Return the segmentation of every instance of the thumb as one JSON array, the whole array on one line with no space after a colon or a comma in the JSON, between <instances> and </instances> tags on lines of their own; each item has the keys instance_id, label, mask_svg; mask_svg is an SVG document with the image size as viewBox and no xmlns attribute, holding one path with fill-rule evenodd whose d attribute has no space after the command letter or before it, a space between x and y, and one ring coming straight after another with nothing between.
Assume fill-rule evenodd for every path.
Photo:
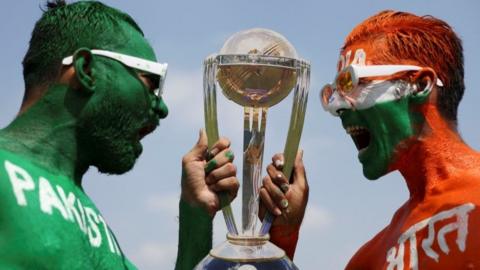
<instances>
[{"instance_id":1,"label":"thumb","mask_svg":"<svg viewBox=\"0 0 480 270\"><path fill-rule=\"evenodd\" d=\"M208 144L207 135L204 129L202 127L199 132L199 137L197 142L194 146L190 152L190 155L193 157L191 158L199 159L203 159L206 151L207 151L208 147Z\"/></svg>"},{"instance_id":2,"label":"thumb","mask_svg":"<svg viewBox=\"0 0 480 270\"><path fill-rule=\"evenodd\" d=\"M299 186L302 190L306 188L308 185L306 177L306 174L303 161L303 150L298 150L297 155L295 161L293 174L294 174L293 180L294 178L294 183L292 184Z\"/></svg>"}]
</instances>

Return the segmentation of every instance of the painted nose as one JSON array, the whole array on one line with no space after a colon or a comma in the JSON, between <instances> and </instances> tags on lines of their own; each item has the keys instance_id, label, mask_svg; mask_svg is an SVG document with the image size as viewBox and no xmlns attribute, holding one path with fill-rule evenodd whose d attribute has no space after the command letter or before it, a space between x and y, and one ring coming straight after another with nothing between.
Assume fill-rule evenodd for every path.
<instances>
[{"instance_id":1,"label":"painted nose","mask_svg":"<svg viewBox=\"0 0 480 270\"><path fill-rule=\"evenodd\" d=\"M331 96L327 105L324 105L324 109L329 112L334 116L338 116L344 111L352 108L350 104L341 96L335 91L332 96Z\"/></svg>"},{"instance_id":2,"label":"painted nose","mask_svg":"<svg viewBox=\"0 0 480 270\"><path fill-rule=\"evenodd\" d=\"M153 108L154 111L160 119L163 119L167 117L168 115L168 108L167 106L161 97L159 97L155 99L155 100Z\"/></svg>"}]
</instances>

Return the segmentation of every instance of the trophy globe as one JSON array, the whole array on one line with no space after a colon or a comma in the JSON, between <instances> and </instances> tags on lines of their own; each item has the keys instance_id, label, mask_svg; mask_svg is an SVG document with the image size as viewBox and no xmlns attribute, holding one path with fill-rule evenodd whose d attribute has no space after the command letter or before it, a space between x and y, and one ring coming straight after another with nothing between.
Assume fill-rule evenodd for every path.
<instances>
[{"instance_id":1,"label":"trophy globe","mask_svg":"<svg viewBox=\"0 0 480 270\"><path fill-rule=\"evenodd\" d=\"M227 40L220 52L219 59L220 63L217 75L217 79L222 90L225 96L236 103L245 107L262 107L267 108L276 104L282 100L288 95L295 85L296 81L296 70L289 67L292 60L297 58L297 53L295 49L286 38L275 32L264 29L252 29L235 34Z\"/></svg>"},{"instance_id":2,"label":"trophy globe","mask_svg":"<svg viewBox=\"0 0 480 270\"><path fill-rule=\"evenodd\" d=\"M284 153L284 163L283 172L286 177L290 178L302 131L308 94L310 67L308 62L299 58L295 49L287 39L278 33L267 29L255 28L236 33L227 40L219 53L206 58L204 64L204 101L205 123L208 139L209 149L218 139L216 88L221 87L223 95L244 108L244 132L242 194L242 225L240 233L236 225L232 210L224 193L219 195L228 232L226 241L211 250L208 255L196 266L196 270L207 269L255 270L270 269L298 269L286 255L284 251L270 242L268 233L274 219L272 214L267 213L259 230L257 232L258 218L259 190L261 186L261 180L265 135L266 117L268 109L283 100L294 89L293 105Z\"/></svg>"}]
</instances>

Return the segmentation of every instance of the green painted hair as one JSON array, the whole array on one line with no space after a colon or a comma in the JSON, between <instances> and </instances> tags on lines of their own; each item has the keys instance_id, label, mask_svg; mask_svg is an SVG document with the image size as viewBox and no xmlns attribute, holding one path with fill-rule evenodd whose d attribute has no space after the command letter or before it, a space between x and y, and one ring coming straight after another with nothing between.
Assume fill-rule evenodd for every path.
<instances>
[{"instance_id":1,"label":"green painted hair","mask_svg":"<svg viewBox=\"0 0 480 270\"><path fill-rule=\"evenodd\" d=\"M94 49L109 49L120 48L126 43L128 37L118 30L121 22L126 22L136 29L143 35L142 31L132 18L127 14L96 1L84 1L66 4L64 0L47 1L45 12L37 22L33 30L28 50L23 60L23 71L25 86L24 102L39 88L46 88L57 79L61 66L61 62L64 57L71 55L78 49L84 47Z\"/></svg>"}]
</instances>

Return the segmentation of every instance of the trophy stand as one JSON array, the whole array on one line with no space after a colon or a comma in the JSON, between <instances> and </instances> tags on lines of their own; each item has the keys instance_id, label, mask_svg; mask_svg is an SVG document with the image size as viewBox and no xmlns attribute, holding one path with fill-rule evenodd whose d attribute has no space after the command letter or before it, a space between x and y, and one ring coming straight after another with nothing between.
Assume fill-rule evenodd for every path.
<instances>
[{"instance_id":1,"label":"trophy stand","mask_svg":"<svg viewBox=\"0 0 480 270\"><path fill-rule=\"evenodd\" d=\"M280 248L269 242L268 232L274 219L270 212L266 214L259 232L256 232L259 197L259 190L261 186L261 179L267 110L282 100L295 88L290 125L284 150L284 163L283 172L289 180L292 171L303 127L309 85L310 67L309 63L298 58L294 47L281 35L270 30L257 28L239 32L228 39L218 55L211 55L204 61L204 102L205 120L209 149L218 139L218 130L216 106L216 93L217 81L227 98L244 107L244 139L242 196L243 200L242 211L242 227L239 235L232 211L225 194L220 194L222 209L228 231L227 240L210 251L209 255L198 264L195 269L298 269Z\"/></svg>"}]
</instances>

